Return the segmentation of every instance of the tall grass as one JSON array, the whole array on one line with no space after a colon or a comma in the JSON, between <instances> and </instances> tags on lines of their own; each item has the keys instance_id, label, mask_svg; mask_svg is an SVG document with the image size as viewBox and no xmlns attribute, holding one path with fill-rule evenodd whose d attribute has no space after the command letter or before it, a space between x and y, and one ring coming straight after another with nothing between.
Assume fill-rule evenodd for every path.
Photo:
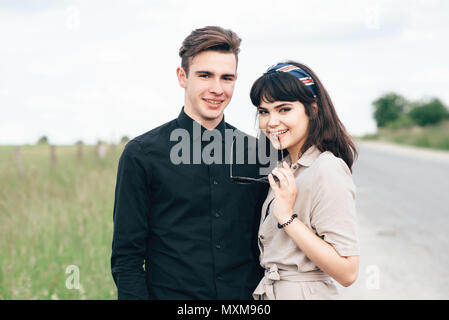
<instances>
[{"instance_id":1,"label":"tall grass","mask_svg":"<svg viewBox=\"0 0 449 320\"><path fill-rule=\"evenodd\" d=\"M77 161L76 146L57 147L57 168L51 168L49 147L45 145L22 147L23 175L19 176L17 168L15 147L6 146L0 147L0 299L116 299L116 292L110 270L110 259L113 224L112 216L115 180L118 161L123 145L109 148L105 158L101 160L97 159L94 146L84 146L83 158L81 162ZM80 289L68 289L65 282L73 273L66 274L66 268L72 264L79 268Z\"/></svg>"},{"instance_id":2,"label":"tall grass","mask_svg":"<svg viewBox=\"0 0 449 320\"><path fill-rule=\"evenodd\" d=\"M449 120L436 125L424 127L417 126L398 128L380 128L376 134L363 136L362 139L371 140L378 140L391 142L400 144L436 149L449 150Z\"/></svg>"}]
</instances>

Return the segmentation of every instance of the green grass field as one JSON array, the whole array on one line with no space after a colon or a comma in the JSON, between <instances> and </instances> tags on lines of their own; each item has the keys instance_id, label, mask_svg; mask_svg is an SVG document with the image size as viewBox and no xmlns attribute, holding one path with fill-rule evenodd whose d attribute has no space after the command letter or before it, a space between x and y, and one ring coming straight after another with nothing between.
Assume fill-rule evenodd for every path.
<instances>
[{"instance_id":1,"label":"green grass field","mask_svg":"<svg viewBox=\"0 0 449 320\"><path fill-rule=\"evenodd\" d=\"M417 126L400 128L380 128L376 134L368 135L359 138L369 140L375 140L391 142L399 144L408 145L426 148L445 150L449 150L449 121L445 121L437 125L422 127Z\"/></svg>"},{"instance_id":2,"label":"green grass field","mask_svg":"<svg viewBox=\"0 0 449 320\"><path fill-rule=\"evenodd\" d=\"M57 164L55 168L51 167L49 145L21 146L23 173L20 177L17 167L16 147L0 145L0 299L116 299L116 290L110 270L110 260L113 223L112 218L115 182L118 160L124 145L108 146L105 158L100 160L96 157L96 146L84 146L82 161L78 161L76 146L56 146ZM66 273L66 268L72 264L79 268L80 289L67 289L66 280L75 273Z\"/></svg>"}]
</instances>

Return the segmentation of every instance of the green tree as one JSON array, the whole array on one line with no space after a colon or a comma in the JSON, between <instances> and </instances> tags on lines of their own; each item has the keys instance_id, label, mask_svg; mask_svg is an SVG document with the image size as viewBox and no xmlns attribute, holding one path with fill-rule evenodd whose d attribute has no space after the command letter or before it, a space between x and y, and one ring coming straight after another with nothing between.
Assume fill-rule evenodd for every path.
<instances>
[{"instance_id":1,"label":"green tree","mask_svg":"<svg viewBox=\"0 0 449 320\"><path fill-rule=\"evenodd\" d=\"M122 136L121 141L121 143L126 143L131 140L130 139L129 137L125 135L126 136Z\"/></svg>"},{"instance_id":2,"label":"green tree","mask_svg":"<svg viewBox=\"0 0 449 320\"><path fill-rule=\"evenodd\" d=\"M408 103L403 97L395 93L389 93L382 96L373 102L373 105L375 109L374 113L374 117L379 128L384 127L388 124L393 122L400 118L403 115L407 108Z\"/></svg>"},{"instance_id":3,"label":"green tree","mask_svg":"<svg viewBox=\"0 0 449 320\"><path fill-rule=\"evenodd\" d=\"M424 126L436 124L446 119L449 119L449 113L447 109L439 99L435 98L425 103L417 103L415 107L408 113L411 119L419 125Z\"/></svg>"},{"instance_id":4,"label":"green tree","mask_svg":"<svg viewBox=\"0 0 449 320\"><path fill-rule=\"evenodd\" d=\"M48 142L48 137L46 136L41 136L38 140L37 144L48 144L49 140Z\"/></svg>"}]
</instances>

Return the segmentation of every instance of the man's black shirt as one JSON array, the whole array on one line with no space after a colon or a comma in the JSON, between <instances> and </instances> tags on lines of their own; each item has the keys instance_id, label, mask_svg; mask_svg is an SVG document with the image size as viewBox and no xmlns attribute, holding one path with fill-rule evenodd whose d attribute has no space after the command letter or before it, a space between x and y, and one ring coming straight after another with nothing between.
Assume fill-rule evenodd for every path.
<instances>
[{"instance_id":1,"label":"man's black shirt","mask_svg":"<svg viewBox=\"0 0 449 320\"><path fill-rule=\"evenodd\" d=\"M111 263L113 277L118 289L118 299L252 299L251 295L263 275L258 259L257 234L261 207L266 196L269 185L257 184L240 185L233 182L229 176L229 165L226 160L225 146L233 142L226 138L225 129L237 130L223 120L215 129L221 133L223 145L221 164L189 163L173 164L172 149L180 140L171 141L170 136L177 129L185 129L189 134L190 160L195 152L195 142L203 151L208 143L193 135L194 121L182 111L177 118L134 139L127 144L119 161L114 206L114 230ZM258 164L236 165L239 175L254 176L258 174ZM256 152L247 146L245 152ZM201 126L202 134L207 130Z\"/></svg>"}]
</instances>

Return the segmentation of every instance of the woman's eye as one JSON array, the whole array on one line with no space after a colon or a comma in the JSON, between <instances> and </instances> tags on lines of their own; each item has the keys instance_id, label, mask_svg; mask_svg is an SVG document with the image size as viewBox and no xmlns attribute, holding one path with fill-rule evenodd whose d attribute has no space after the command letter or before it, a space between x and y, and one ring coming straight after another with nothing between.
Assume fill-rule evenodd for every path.
<instances>
[{"instance_id":1,"label":"woman's eye","mask_svg":"<svg viewBox=\"0 0 449 320\"><path fill-rule=\"evenodd\" d=\"M258 114L266 114L267 113L266 110L258 109Z\"/></svg>"},{"instance_id":2,"label":"woman's eye","mask_svg":"<svg viewBox=\"0 0 449 320\"><path fill-rule=\"evenodd\" d=\"M291 108L283 108L279 111L282 112L287 112L291 110Z\"/></svg>"}]
</instances>

